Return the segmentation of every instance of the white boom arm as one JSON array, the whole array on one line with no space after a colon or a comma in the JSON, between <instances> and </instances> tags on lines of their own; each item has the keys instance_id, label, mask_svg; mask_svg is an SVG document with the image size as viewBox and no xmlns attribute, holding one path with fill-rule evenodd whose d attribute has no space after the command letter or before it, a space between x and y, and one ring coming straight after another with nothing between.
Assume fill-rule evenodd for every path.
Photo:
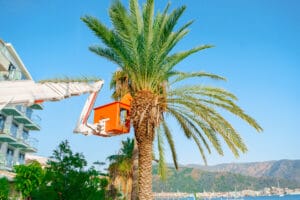
<instances>
[{"instance_id":1,"label":"white boom arm","mask_svg":"<svg viewBox=\"0 0 300 200\"><path fill-rule=\"evenodd\" d=\"M0 110L4 108L5 106L22 105L30 106L36 103L41 103L45 101L57 101L74 96L81 95L86 93L90 93L90 94L86 102L74 131L74 132L78 133L82 133L86 135L94 134L104 136L108 136L105 132L105 121L99 122L99 124L93 125L87 124L88 118L93 107L97 96L99 92L103 85L103 81L98 81L92 84L83 82L73 82L57 83L53 82L37 83L31 80L19 80L15 81L0 81Z\"/></svg>"},{"instance_id":2,"label":"white boom arm","mask_svg":"<svg viewBox=\"0 0 300 200\"><path fill-rule=\"evenodd\" d=\"M86 101L86 102L83 108L80 116L76 126L73 132L76 133L81 133L85 135L92 135L90 134L97 135L107 137L112 136L105 132L105 122L110 119L105 119L101 120L96 124L91 124L87 123L87 121L95 103L99 91L97 91L92 93L91 93Z\"/></svg>"}]
</instances>

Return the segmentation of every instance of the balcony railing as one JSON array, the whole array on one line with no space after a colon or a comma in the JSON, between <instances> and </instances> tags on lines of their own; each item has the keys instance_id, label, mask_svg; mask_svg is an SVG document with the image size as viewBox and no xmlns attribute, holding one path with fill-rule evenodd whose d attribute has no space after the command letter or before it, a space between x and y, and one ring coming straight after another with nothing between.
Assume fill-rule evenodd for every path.
<instances>
[{"instance_id":1,"label":"balcony railing","mask_svg":"<svg viewBox=\"0 0 300 200\"><path fill-rule=\"evenodd\" d=\"M40 126L41 122L42 121L40 116L35 114L32 114L31 117L31 121L33 121L36 125Z\"/></svg>"},{"instance_id":2,"label":"balcony railing","mask_svg":"<svg viewBox=\"0 0 300 200\"><path fill-rule=\"evenodd\" d=\"M5 128L1 131L0 132L0 142L13 142L17 141L17 139L16 135L15 135L11 133L9 128Z\"/></svg>"},{"instance_id":3,"label":"balcony railing","mask_svg":"<svg viewBox=\"0 0 300 200\"><path fill-rule=\"evenodd\" d=\"M0 80L25 80L27 79L25 75L17 64L16 60L14 58L10 53L6 47L2 44L0 44L0 52L2 60L4 60L9 63L4 64L7 66L5 68L6 70L0 74ZM9 68L8 66L9 64Z\"/></svg>"},{"instance_id":4,"label":"balcony railing","mask_svg":"<svg viewBox=\"0 0 300 200\"><path fill-rule=\"evenodd\" d=\"M13 167L15 163L14 160L13 156L8 156L10 157L6 157L6 167L11 168Z\"/></svg>"},{"instance_id":5,"label":"balcony railing","mask_svg":"<svg viewBox=\"0 0 300 200\"><path fill-rule=\"evenodd\" d=\"M0 53L4 56L17 68L19 68L15 59L8 50L6 46L0 43Z\"/></svg>"},{"instance_id":6,"label":"balcony railing","mask_svg":"<svg viewBox=\"0 0 300 200\"><path fill-rule=\"evenodd\" d=\"M17 110L18 110L22 113L25 113L26 111L26 107L22 105L17 105L15 106Z\"/></svg>"},{"instance_id":7,"label":"balcony railing","mask_svg":"<svg viewBox=\"0 0 300 200\"><path fill-rule=\"evenodd\" d=\"M3 153L0 153L0 169L4 169L6 165L6 161L5 157Z\"/></svg>"},{"instance_id":8,"label":"balcony railing","mask_svg":"<svg viewBox=\"0 0 300 200\"><path fill-rule=\"evenodd\" d=\"M25 139L22 138L23 142L29 146L36 149L38 144L38 139L37 139L33 137L29 137Z\"/></svg>"},{"instance_id":9,"label":"balcony railing","mask_svg":"<svg viewBox=\"0 0 300 200\"><path fill-rule=\"evenodd\" d=\"M19 106L14 106L4 107L1 111L7 115L13 115L16 122L24 124L25 127L30 130L40 130L40 128L41 118L37 115L33 115L32 113L32 109L24 106L18 105Z\"/></svg>"},{"instance_id":10,"label":"balcony railing","mask_svg":"<svg viewBox=\"0 0 300 200\"><path fill-rule=\"evenodd\" d=\"M0 153L0 170L2 170L13 171L13 167L16 165L18 165L25 164L25 160L23 159L19 159L18 161L13 157L9 157L9 158L5 155L2 153Z\"/></svg>"},{"instance_id":11,"label":"balcony railing","mask_svg":"<svg viewBox=\"0 0 300 200\"><path fill-rule=\"evenodd\" d=\"M0 153L0 169L5 170L12 171L14 165L18 164L17 163L14 159L13 157L8 157L6 156L2 153Z\"/></svg>"},{"instance_id":12,"label":"balcony railing","mask_svg":"<svg viewBox=\"0 0 300 200\"><path fill-rule=\"evenodd\" d=\"M41 121L41 118L37 115L33 115L33 111L32 108L26 107L21 105L17 105L19 106L16 106L16 109L20 111L23 114L29 119L33 121L34 122L39 125Z\"/></svg>"},{"instance_id":13,"label":"balcony railing","mask_svg":"<svg viewBox=\"0 0 300 200\"><path fill-rule=\"evenodd\" d=\"M31 137L25 138L21 136L17 138L16 141L14 141L10 142L10 145L14 146L16 148L22 149L23 151L28 152L35 152L37 151L38 141L36 138Z\"/></svg>"}]
</instances>

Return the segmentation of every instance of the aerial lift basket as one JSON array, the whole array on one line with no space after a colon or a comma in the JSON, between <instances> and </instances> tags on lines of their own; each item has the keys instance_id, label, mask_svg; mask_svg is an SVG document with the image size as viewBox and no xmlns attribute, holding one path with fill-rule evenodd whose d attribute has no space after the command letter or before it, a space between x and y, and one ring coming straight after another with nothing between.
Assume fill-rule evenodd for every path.
<instances>
[{"instance_id":1,"label":"aerial lift basket","mask_svg":"<svg viewBox=\"0 0 300 200\"><path fill-rule=\"evenodd\" d=\"M120 102L116 101L118 102L113 102L105 105L94 108L94 122L95 124L99 122L100 121L107 119L107 120L105 124L105 132L106 132L110 135L116 135L128 133L130 132L130 114L129 116L130 110L130 106L124 103Z\"/></svg>"}]
</instances>

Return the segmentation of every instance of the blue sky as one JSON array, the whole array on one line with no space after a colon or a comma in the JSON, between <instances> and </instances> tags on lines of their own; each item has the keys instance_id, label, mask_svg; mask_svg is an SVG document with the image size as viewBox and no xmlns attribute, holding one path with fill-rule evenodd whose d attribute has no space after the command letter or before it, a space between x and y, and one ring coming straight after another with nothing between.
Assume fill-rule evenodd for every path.
<instances>
[{"instance_id":1,"label":"blue sky","mask_svg":"<svg viewBox=\"0 0 300 200\"><path fill-rule=\"evenodd\" d=\"M215 48L209 49L194 55L178 65L178 69L188 71L203 71L212 72L226 77L228 82L211 82L203 79L202 83L213 84L228 89L239 97L239 105L258 121L264 129L264 133L257 133L243 122L229 115L225 114L241 134L247 144L249 151L237 159L225 148L225 156L221 157L214 153L208 156L208 164L213 164L235 162L248 162L283 159L300 159L299 142L300 107L298 101L300 97L299 86L300 64L300 25L300 2L296 0L283 1L279 0L230 0L224 1L218 0L172 0L172 8L185 4L188 9L178 24L182 24L193 18L195 21L185 39L177 46L175 50L185 50L200 44L215 44ZM86 14L96 16L108 25L110 24L107 12L111 1L95 0L76 1L66 0L39 1L33 0L0 0L0 36L4 41L12 43L35 80L64 76L100 76L106 83L98 98L96 106L110 102L110 96L109 83L112 72L116 69L115 65L87 51L89 46L100 42L85 25L81 22L80 17ZM97 160L104 161L107 156L116 153L119 148L121 140L128 136L107 138L77 135L72 132L87 96L80 96L59 102L45 103L44 111L36 112L42 119L42 131L30 133L39 140L39 155L49 156L61 140L68 139L74 151L82 152L90 163ZM173 126L174 137L180 163L185 164L191 163L203 164L195 144L183 137L177 127ZM162 10L168 0L156 0L156 8ZM166 145L166 154L170 162L169 150Z\"/></svg>"}]
</instances>

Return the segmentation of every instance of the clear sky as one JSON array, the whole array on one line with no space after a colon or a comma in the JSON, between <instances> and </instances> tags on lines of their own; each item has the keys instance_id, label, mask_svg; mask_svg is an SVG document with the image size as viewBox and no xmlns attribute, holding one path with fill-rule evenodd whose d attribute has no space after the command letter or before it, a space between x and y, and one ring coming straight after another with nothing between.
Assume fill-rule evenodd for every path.
<instances>
[{"instance_id":1,"label":"clear sky","mask_svg":"<svg viewBox=\"0 0 300 200\"><path fill-rule=\"evenodd\" d=\"M209 49L192 56L177 66L179 70L190 71L204 71L216 73L227 78L228 82L213 82L213 84L228 89L239 97L239 105L258 121L264 129L264 133L257 133L243 122L225 114L241 134L248 146L249 152L237 159L225 148L225 156L221 157L213 153L208 157L208 164L214 164L234 162L248 162L285 159L300 159L300 135L299 131L300 117L300 83L299 79L300 71L300 0L229 0L225 1L217 0L172 0L172 8L185 4L188 9L178 24L182 24L194 18L195 22L190 29L191 31L175 50L185 50L201 44L215 44L215 48ZM79 18L86 14L96 16L109 26L108 9L111 1L97 0L50 0L0 0L0 36L4 41L12 43L35 81L60 76L100 76L106 83L98 98L96 106L110 102L110 95L109 84L111 75L117 66L89 52L88 47L100 42ZM31 135L39 140L38 155L49 156L61 140L68 139L74 151L83 153L90 163L97 160L104 161L106 157L117 152L121 142L126 136L107 138L92 136L77 135L72 132L87 96L71 98L60 102L45 103L43 111L34 112L42 118L41 132L31 132ZM175 125L172 129L180 163L185 164L203 164L195 143L184 138ZM156 0L156 8L162 10L169 0ZM171 161L168 148L166 145L167 161ZM132 133L127 136L133 137Z\"/></svg>"}]
</instances>

